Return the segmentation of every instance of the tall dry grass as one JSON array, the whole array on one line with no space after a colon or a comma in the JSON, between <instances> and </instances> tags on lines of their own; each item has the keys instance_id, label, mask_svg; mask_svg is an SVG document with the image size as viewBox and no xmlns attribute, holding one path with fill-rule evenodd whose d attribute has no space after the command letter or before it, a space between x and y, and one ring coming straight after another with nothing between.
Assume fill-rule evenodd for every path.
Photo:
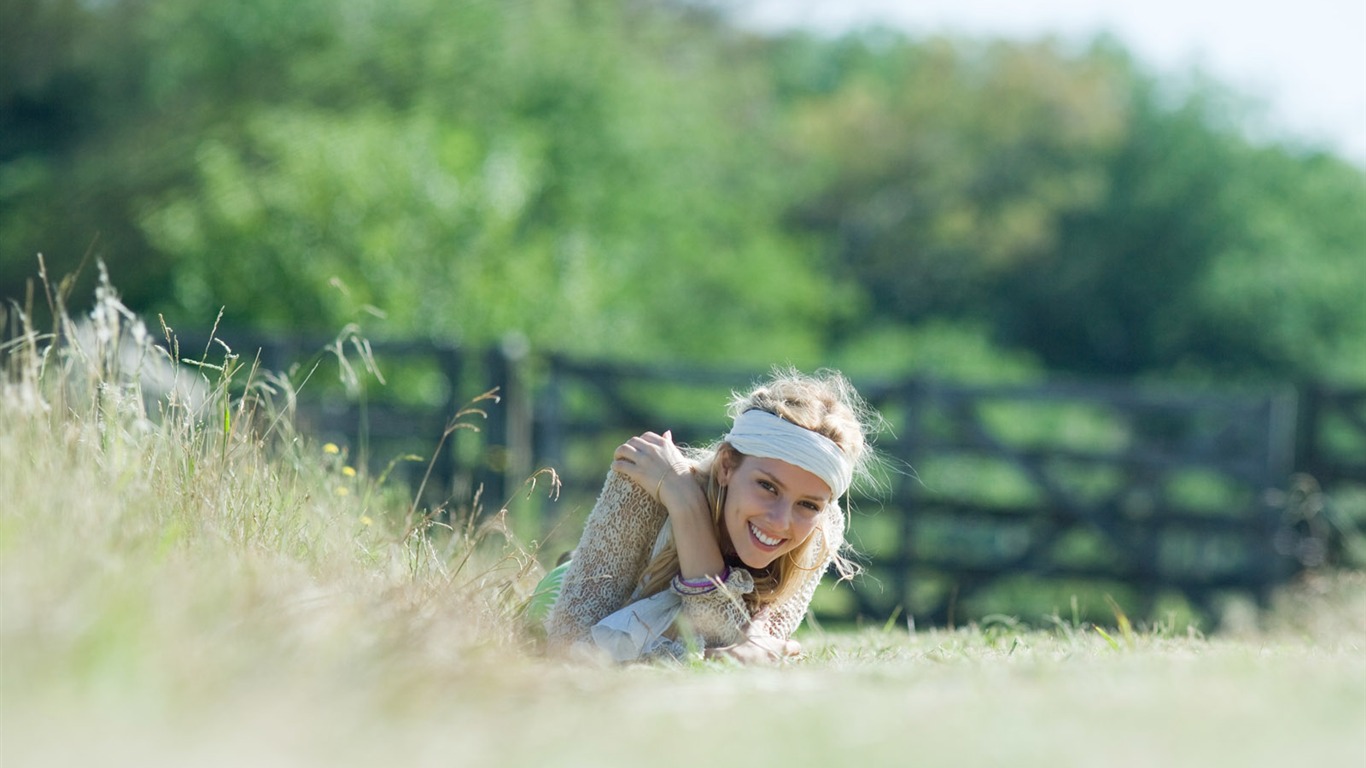
<instances>
[{"instance_id":1,"label":"tall dry grass","mask_svg":"<svg viewBox=\"0 0 1366 768\"><path fill-rule=\"evenodd\" d=\"M481 527L442 528L400 490L349 466L342 451L310 441L291 429L292 384L221 344L208 350L179 350L169 328L151 332L123 305L103 274L92 312L75 322L52 292L60 326L45 334L28 327L21 311L10 312L12 340L0 351L0 682L7 743L16 722L61 721L95 702L142 719L233 701L277 700L281 691L311 691L304 698L362 695L383 708L423 707L444 682L481 674L491 661L521 658L524 642L514 611L536 563L504 539L497 514Z\"/></svg>"}]
</instances>

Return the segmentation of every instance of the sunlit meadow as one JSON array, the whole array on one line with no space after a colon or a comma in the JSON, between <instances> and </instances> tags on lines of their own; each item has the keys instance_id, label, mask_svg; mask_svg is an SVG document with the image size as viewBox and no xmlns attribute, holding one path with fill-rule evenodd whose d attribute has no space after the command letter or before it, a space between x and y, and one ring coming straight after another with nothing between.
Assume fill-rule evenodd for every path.
<instances>
[{"instance_id":1,"label":"sunlit meadow","mask_svg":"<svg viewBox=\"0 0 1366 768\"><path fill-rule=\"evenodd\" d=\"M106 283L88 320L37 334L14 313L0 381L0 760L2 766L489 765L1106 765L1366 765L1366 580L1355 574L1320 575L1287 589L1270 611L1215 634L1175 625L1093 627L1059 617L1023 617L959 629L909 632L902 624L847 632L807 628L804 659L775 668L743 668L720 662L619 668L545 658L518 613L540 570L534 557L503 531L498 503L429 510L414 505L409 491L351 466L344 451L297 435L289 425L293 384L230 350L175 350L173 331L148 328L124 309ZM477 412L452 422L477 424Z\"/></svg>"}]
</instances>

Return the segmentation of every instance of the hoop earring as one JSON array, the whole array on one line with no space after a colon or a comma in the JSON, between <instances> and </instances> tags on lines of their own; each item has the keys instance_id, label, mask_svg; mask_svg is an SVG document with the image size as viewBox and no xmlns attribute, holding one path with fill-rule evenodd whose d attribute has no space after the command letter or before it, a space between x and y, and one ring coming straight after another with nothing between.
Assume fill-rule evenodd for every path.
<instances>
[{"instance_id":1,"label":"hoop earring","mask_svg":"<svg viewBox=\"0 0 1366 768\"><path fill-rule=\"evenodd\" d=\"M713 523L719 523L722 518L726 496L727 487L719 482L714 473L709 476L706 491L706 496Z\"/></svg>"},{"instance_id":2,"label":"hoop earring","mask_svg":"<svg viewBox=\"0 0 1366 768\"><path fill-rule=\"evenodd\" d=\"M708 483L707 497L713 530L721 547L723 558L734 553L734 544L730 541L723 518L725 501L727 497L727 487L715 482L714 475Z\"/></svg>"},{"instance_id":3,"label":"hoop earring","mask_svg":"<svg viewBox=\"0 0 1366 768\"><path fill-rule=\"evenodd\" d=\"M829 548L828 539L823 528L818 528L812 535L820 535L821 547L820 554L812 567L805 567L797 561L795 556L796 552L790 553L789 556L792 566L798 570L810 572L810 571L823 570L823 566L829 553Z\"/></svg>"}]
</instances>

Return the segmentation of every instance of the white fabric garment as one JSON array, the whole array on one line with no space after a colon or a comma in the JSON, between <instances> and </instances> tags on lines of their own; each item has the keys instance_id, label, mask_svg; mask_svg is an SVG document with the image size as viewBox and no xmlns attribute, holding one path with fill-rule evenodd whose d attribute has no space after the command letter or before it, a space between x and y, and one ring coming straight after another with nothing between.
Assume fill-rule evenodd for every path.
<instances>
[{"instance_id":1,"label":"white fabric garment","mask_svg":"<svg viewBox=\"0 0 1366 768\"><path fill-rule=\"evenodd\" d=\"M843 496L852 482L852 466L836 443L824 436L787 421L776 415L762 410L749 410L736 417L731 430L724 440L742 454L781 460L810 472L826 482L836 500Z\"/></svg>"},{"instance_id":2,"label":"white fabric garment","mask_svg":"<svg viewBox=\"0 0 1366 768\"><path fill-rule=\"evenodd\" d=\"M670 640L662 636L672 625L682 606L681 597L671 589L667 588L651 596L634 602L605 617L590 629L594 644L617 662L632 661L652 654ZM666 519L657 537L650 556L651 561L666 547L672 535L671 522Z\"/></svg>"},{"instance_id":3,"label":"white fabric garment","mask_svg":"<svg viewBox=\"0 0 1366 768\"><path fill-rule=\"evenodd\" d=\"M682 606L681 597L671 589L666 589L649 597L630 604L603 619L591 628L591 635L596 646L606 652L615 662L626 662L653 655L662 646L670 642L662 634L671 627Z\"/></svg>"}]
</instances>

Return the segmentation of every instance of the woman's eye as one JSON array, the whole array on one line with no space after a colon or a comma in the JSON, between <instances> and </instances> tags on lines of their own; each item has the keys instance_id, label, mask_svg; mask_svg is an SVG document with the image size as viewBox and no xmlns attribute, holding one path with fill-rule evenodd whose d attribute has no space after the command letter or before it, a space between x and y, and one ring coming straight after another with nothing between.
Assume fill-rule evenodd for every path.
<instances>
[{"instance_id":1,"label":"woman's eye","mask_svg":"<svg viewBox=\"0 0 1366 768\"><path fill-rule=\"evenodd\" d=\"M767 481L761 480L757 483L765 490L771 492L776 493L776 487L771 483Z\"/></svg>"},{"instance_id":2,"label":"woman's eye","mask_svg":"<svg viewBox=\"0 0 1366 768\"><path fill-rule=\"evenodd\" d=\"M802 506L813 513L817 513L821 511L821 507L813 502L807 501L806 502L802 502Z\"/></svg>"}]
</instances>

